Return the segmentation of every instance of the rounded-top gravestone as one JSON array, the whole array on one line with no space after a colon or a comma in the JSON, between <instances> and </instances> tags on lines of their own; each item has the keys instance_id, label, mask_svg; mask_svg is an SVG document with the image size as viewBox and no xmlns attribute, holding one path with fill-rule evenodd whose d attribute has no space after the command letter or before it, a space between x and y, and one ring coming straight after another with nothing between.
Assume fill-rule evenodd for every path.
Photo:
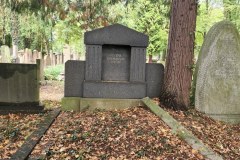
<instances>
[{"instance_id":1,"label":"rounded-top gravestone","mask_svg":"<svg viewBox=\"0 0 240 160\"><path fill-rule=\"evenodd\" d=\"M198 60L196 69L197 77L196 83L195 102L196 109L207 114L212 118L228 122L236 123L240 122L240 37L238 31L235 26L231 23L227 21L223 21L214 25L210 30L206 36L205 40L200 52Z\"/></svg>"},{"instance_id":2,"label":"rounded-top gravestone","mask_svg":"<svg viewBox=\"0 0 240 160\"><path fill-rule=\"evenodd\" d=\"M0 63L10 63L11 62L11 58L10 51L9 47L5 45L4 45L0 47Z\"/></svg>"}]
</instances>

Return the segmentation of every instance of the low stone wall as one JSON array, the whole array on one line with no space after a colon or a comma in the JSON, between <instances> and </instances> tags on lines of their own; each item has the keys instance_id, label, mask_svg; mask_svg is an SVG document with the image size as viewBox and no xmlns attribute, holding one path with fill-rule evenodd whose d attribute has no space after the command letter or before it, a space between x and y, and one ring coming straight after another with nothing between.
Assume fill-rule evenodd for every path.
<instances>
[{"instance_id":1,"label":"low stone wall","mask_svg":"<svg viewBox=\"0 0 240 160\"><path fill-rule=\"evenodd\" d=\"M18 64L4 63L0 63L0 110L11 111L17 111L21 110L25 111L30 110L38 110L43 108L39 106L39 89L40 67L40 62L37 62L37 64Z\"/></svg>"}]
</instances>

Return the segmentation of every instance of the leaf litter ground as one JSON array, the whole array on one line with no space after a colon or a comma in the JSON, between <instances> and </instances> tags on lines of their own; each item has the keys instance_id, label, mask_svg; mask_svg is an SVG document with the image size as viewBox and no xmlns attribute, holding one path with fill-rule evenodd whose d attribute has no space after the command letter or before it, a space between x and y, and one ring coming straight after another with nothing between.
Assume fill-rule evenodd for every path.
<instances>
[{"instance_id":1,"label":"leaf litter ground","mask_svg":"<svg viewBox=\"0 0 240 160\"><path fill-rule=\"evenodd\" d=\"M35 148L31 156L46 159L136 159L203 159L202 156L183 141L170 133L170 128L157 117L147 110L140 108L136 108L117 112L96 112L92 113L86 112L82 113L62 112L53 125L41 141ZM240 125L231 125L215 121L208 117L194 110L186 111L188 112L175 111L165 108L169 113L183 125L190 130L200 139L220 154L226 159L239 159L240 155ZM8 117L0 116L0 158L6 158L16 151L23 142L26 136L30 134L37 126L39 115L32 115L29 117L24 116L17 118L19 116L12 115L12 125L6 124ZM41 86L40 94L41 100L48 108L60 107L60 100L63 96L63 83L59 82L51 82ZM19 138L10 138L18 132L19 128L7 139L3 131L8 127L12 128L20 126L24 127L29 121L36 121L36 125L32 124L26 131L22 130ZM22 119L21 122L17 119Z\"/></svg>"},{"instance_id":2,"label":"leaf litter ground","mask_svg":"<svg viewBox=\"0 0 240 160\"><path fill-rule=\"evenodd\" d=\"M103 149L103 146L112 146L114 141L119 148L122 148L118 144L120 139L123 145L124 146L129 148L129 143L133 145L134 142L126 139L127 141L125 145L124 138L115 137L122 131L118 129L110 134L109 144L102 140L110 129L105 129L108 122L104 121L103 125L98 121L103 113L94 113L93 116L96 116L96 122L89 122L86 124L96 124L95 130L107 130L104 132L92 133L90 137L95 136L99 136L101 137L89 138L83 138L88 137L90 129L86 129L81 124L89 119L94 120L90 113L75 113L63 112L58 119L54 126L53 130L50 130L43 140L36 148L33 154L35 156L50 157L50 159L56 159L53 157L58 157L58 151L60 156L76 159L79 155L79 159L86 157L93 157L100 159L106 157L110 157L108 152ZM167 111L176 119L206 144L212 148L226 159L239 159L240 155L240 142L239 138L240 134L240 125L230 125L216 121L194 110L186 111L188 112L174 111L161 106ZM41 87L41 99L48 107L59 106L60 99L63 95L63 83L53 82ZM156 145L162 146L166 146L165 142L169 142L168 137L160 135L160 137L156 138L152 137L151 140L155 142L153 144L149 140L147 144L151 144L150 146L153 150L152 152L156 154L158 152L164 154L158 159L181 159L182 153L179 157L179 151L175 153L165 152L165 150L160 148L156 149ZM148 146L141 148L140 143L145 143L144 138L142 141L142 137L146 138L148 134L142 134L145 136L132 138L136 141L136 147L130 147L136 150L130 152L130 150L120 150L119 154L126 152L125 157L135 157L135 159L142 159L139 157L147 157L149 151ZM178 139L176 142L181 146L180 148L191 155L196 155L191 159L203 159L195 150L190 149L188 145ZM165 132L170 133L170 129L161 121L156 117L158 122L153 122L152 127L156 126L158 128L150 128L149 133L151 130L153 134L162 127ZM145 127L145 121L143 124L141 119L135 125L130 126L136 126L133 133L141 133L142 127ZM98 146L101 152L97 152L97 149L94 149L98 156L90 153L91 149L91 145L95 139L98 140L96 146ZM128 113L118 113L106 112L107 115L124 115L128 114L134 117L138 115L130 113L132 112L124 111ZM60 132L56 135L53 131L57 130L59 124ZM80 124L81 127L74 131L76 121L76 125ZM79 139L78 135L82 139L80 145L77 143ZM83 127L85 129L82 135L77 132L81 132ZM114 147L113 152L116 154L117 147ZM125 136L128 137L134 136L130 131L130 136ZM154 157L155 155L151 153L150 157ZM64 131L63 126L69 131ZM124 159L124 154L123 157L117 157L120 159ZM117 142L113 138L119 138ZM126 134L126 127L123 134ZM70 132L66 135L64 135L65 132ZM146 111L141 109L141 113ZM84 122L84 117L89 117L87 118ZM65 145L65 140L69 143ZM147 117L143 117L146 121ZM100 129L96 129L98 125ZM46 143L46 146L41 149ZM57 143L55 145L55 139ZM56 152L53 152L55 148ZM147 111L148 114L152 115ZM186 145L188 149L186 150ZM76 148L72 150L71 148ZM141 121L141 124L138 123Z\"/></svg>"},{"instance_id":3,"label":"leaf litter ground","mask_svg":"<svg viewBox=\"0 0 240 160\"><path fill-rule=\"evenodd\" d=\"M6 115L0 115L0 159L3 159L10 158L12 154L16 152L24 142L27 137L35 130L37 129L37 125L41 122L43 121L44 117L45 114L10 114Z\"/></svg>"},{"instance_id":4,"label":"leaf litter ground","mask_svg":"<svg viewBox=\"0 0 240 160\"><path fill-rule=\"evenodd\" d=\"M216 121L197 111L193 109L192 110L184 111L175 111L170 109L166 109L163 105L162 107L167 111L177 120L184 126L189 130L193 132L192 133L206 144L211 147L214 151L218 153L224 157L224 159L231 160L240 160L240 124L233 125L222 122Z\"/></svg>"},{"instance_id":5,"label":"leaf litter ground","mask_svg":"<svg viewBox=\"0 0 240 160\"><path fill-rule=\"evenodd\" d=\"M19 149L26 139L29 136L37 129L38 124L44 120L45 116L48 113L42 114L43 113L39 114L16 114L0 115L0 159L3 159L10 158L12 154L13 154ZM40 90L40 98L41 102L45 105L45 107L49 109L53 108L60 107L60 100L63 96L63 82L53 81L49 81L49 82L43 85L41 85Z\"/></svg>"},{"instance_id":6,"label":"leaf litter ground","mask_svg":"<svg viewBox=\"0 0 240 160\"><path fill-rule=\"evenodd\" d=\"M198 152L193 150L188 144L171 133L169 127L155 115L146 109L139 107L134 108L121 111L102 111L77 113L69 112L62 112L48 131L44 136L39 144L35 148L30 157L48 159L202 159L202 156Z\"/></svg>"}]
</instances>

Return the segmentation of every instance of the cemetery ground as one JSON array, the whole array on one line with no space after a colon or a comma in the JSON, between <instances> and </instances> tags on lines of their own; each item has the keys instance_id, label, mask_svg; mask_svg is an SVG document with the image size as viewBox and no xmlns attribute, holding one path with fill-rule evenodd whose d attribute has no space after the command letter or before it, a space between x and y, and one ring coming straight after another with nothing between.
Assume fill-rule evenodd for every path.
<instances>
[{"instance_id":1,"label":"cemetery ground","mask_svg":"<svg viewBox=\"0 0 240 160\"><path fill-rule=\"evenodd\" d=\"M184 140L171 133L171 129L158 117L156 116L147 109L143 107L135 107L137 108L128 109L121 111L101 111L97 110L92 113L86 111L81 113L71 112L61 112L61 113L31 153L30 158L49 159L204 159L204 157L195 150L190 147ZM190 110L185 112L181 111L174 111L161 106L167 111L184 126L207 145L226 159L239 159L240 155L240 125L231 125L215 121L194 110ZM8 115L1 115L0 145L1 159L6 158L10 158L13 153L22 145L24 141L32 132L38 128L37 126L44 118L46 114L35 114L29 115L12 114ZM41 101L45 104L48 109L60 107L60 100L63 96L63 82L55 81L49 81L41 86L40 93ZM156 99L155 103L160 103Z\"/></svg>"}]
</instances>

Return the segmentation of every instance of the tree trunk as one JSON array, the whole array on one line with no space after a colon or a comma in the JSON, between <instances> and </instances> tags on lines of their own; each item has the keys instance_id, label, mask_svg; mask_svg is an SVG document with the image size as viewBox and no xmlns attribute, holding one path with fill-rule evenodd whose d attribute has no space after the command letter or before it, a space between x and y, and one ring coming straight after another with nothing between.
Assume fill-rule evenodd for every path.
<instances>
[{"instance_id":1,"label":"tree trunk","mask_svg":"<svg viewBox=\"0 0 240 160\"><path fill-rule=\"evenodd\" d=\"M3 29L2 42L4 46L6 42L6 29L5 28L6 24L4 23L6 23L6 19L5 8L2 8L1 12L3 13L3 26L2 31Z\"/></svg>"},{"instance_id":2,"label":"tree trunk","mask_svg":"<svg viewBox=\"0 0 240 160\"><path fill-rule=\"evenodd\" d=\"M170 30L168 44L168 52L166 62L164 82L164 89L161 98L161 102L168 107L184 110L188 108L190 101L189 99L191 86L192 74L192 69L194 53L194 39L196 24L197 2L196 0L173 0L172 5L171 11Z\"/></svg>"},{"instance_id":3,"label":"tree trunk","mask_svg":"<svg viewBox=\"0 0 240 160\"><path fill-rule=\"evenodd\" d=\"M149 55L149 58L148 63L152 63L152 55Z\"/></svg>"},{"instance_id":4,"label":"tree trunk","mask_svg":"<svg viewBox=\"0 0 240 160\"><path fill-rule=\"evenodd\" d=\"M16 63L17 62L18 54L17 56L18 50L18 33L19 27L18 16L16 12L17 11L12 11L11 20L11 29L12 41L13 53L12 57L13 59L13 63Z\"/></svg>"},{"instance_id":5,"label":"tree trunk","mask_svg":"<svg viewBox=\"0 0 240 160\"><path fill-rule=\"evenodd\" d=\"M209 0L206 0L206 15L209 16L208 13L209 15ZM205 39L207 33L206 28L207 27L204 27L204 31L203 38Z\"/></svg>"}]
</instances>

